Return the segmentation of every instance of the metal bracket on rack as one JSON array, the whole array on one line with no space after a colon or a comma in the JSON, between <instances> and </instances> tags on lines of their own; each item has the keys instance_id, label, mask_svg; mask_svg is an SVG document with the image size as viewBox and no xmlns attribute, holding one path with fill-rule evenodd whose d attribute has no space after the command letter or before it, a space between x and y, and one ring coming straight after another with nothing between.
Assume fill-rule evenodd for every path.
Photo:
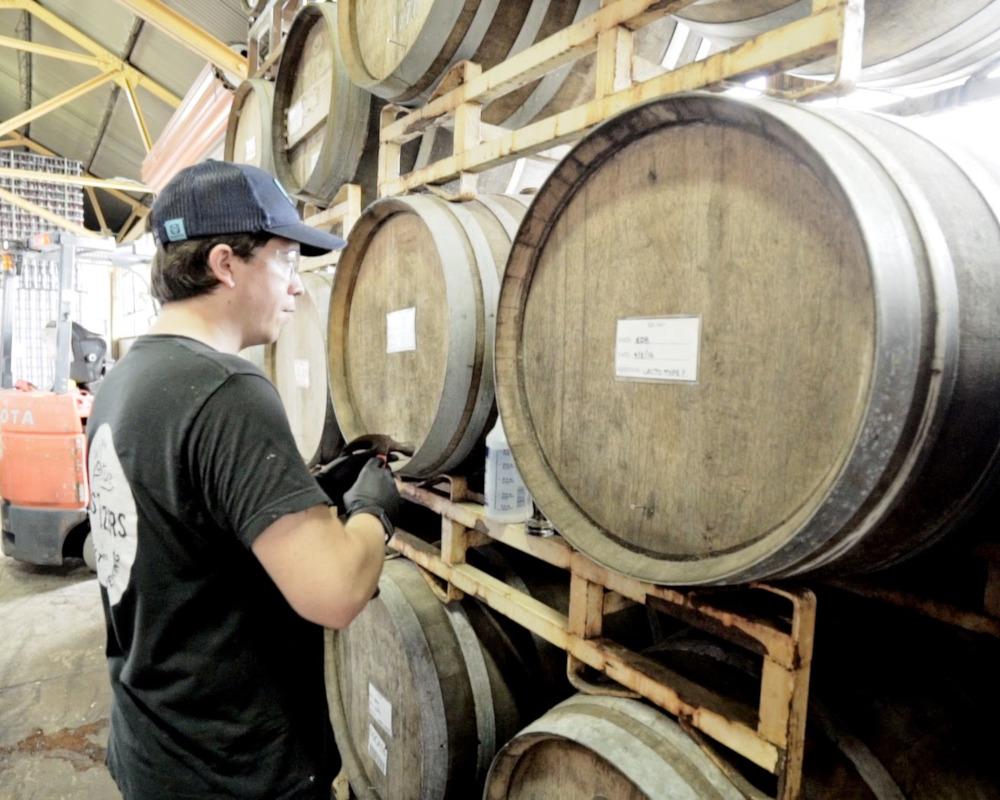
<instances>
[{"instance_id":1,"label":"metal bracket on rack","mask_svg":"<svg viewBox=\"0 0 1000 800\"><path fill-rule=\"evenodd\" d=\"M796 88L780 89L776 88L767 90L767 94L787 100L815 99L832 96L842 96L855 88L862 67L865 0L846 0L843 9L844 18L842 35L838 41L833 76L830 81L798 80ZM830 7L843 4L844 0L814 0L813 13L819 13Z\"/></svg>"}]
</instances>

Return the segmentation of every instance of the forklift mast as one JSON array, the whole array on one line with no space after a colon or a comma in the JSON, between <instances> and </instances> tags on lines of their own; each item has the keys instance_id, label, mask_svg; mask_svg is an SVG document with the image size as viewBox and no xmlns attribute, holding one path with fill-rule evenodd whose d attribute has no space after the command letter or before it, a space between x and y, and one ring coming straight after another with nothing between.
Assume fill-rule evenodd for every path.
<instances>
[{"instance_id":1,"label":"forklift mast","mask_svg":"<svg viewBox=\"0 0 1000 800\"><path fill-rule=\"evenodd\" d=\"M17 289L17 264L21 257L29 255L39 259L56 261L58 267L59 285L56 327L56 347L55 376L52 389L56 394L68 393L72 361L73 323L71 319L73 280L79 251L115 251L115 239L80 236L63 232L44 232L32 236L27 241L3 242L3 267L2 317L0 315L0 389L14 388L15 382L12 370L14 296Z\"/></svg>"},{"instance_id":2,"label":"forklift mast","mask_svg":"<svg viewBox=\"0 0 1000 800\"><path fill-rule=\"evenodd\" d=\"M105 347L96 347L95 338L79 326L76 339L92 346L75 348L82 363L73 372L74 324L71 319L73 280L78 250L115 250L115 241L57 233L35 234L29 242L11 244L4 241L2 309L0 324L0 375L0 515L3 552L12 558L38 564L60 565L66 556L83 556L89 567L95 569L87 509L90 500L84 427L93 397L89 392L70 389L71 375L96 380L103 365ZM18 256L57 260L59 280L57 317L55 378L51 390L24 386L12 376L13 297L17 289Z\"/></svg>"}]
</instances>

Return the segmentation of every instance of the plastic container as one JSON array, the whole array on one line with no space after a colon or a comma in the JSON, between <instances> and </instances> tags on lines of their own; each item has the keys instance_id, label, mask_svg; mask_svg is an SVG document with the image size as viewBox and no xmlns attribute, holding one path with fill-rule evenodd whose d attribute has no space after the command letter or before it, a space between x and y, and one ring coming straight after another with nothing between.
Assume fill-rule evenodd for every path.
<instances>
[{"instance_id":1,"label":"plastic container","mask_svg":"<svg viewBox=\"0 0 1000 800\"><path fill-rule=\"evenodd\" d=\"M485 474L485 516L492 521L504 523L521 523L531 514L532 506L526 487L518 471L508 444L500 417L487 436L486 441L487 452Z\"/></svg>"}]
</instances>

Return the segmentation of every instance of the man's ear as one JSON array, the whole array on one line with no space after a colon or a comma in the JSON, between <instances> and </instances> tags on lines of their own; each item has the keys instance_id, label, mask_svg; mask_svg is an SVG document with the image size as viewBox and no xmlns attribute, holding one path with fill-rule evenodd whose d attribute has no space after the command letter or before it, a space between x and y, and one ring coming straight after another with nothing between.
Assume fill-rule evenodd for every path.
<instances>
[{"instance_id":1,"label":"man's ear","mask_svg":"<svg viewBox=\"0 0 1000 800\"><path fill-rule=\"evenodd\" d=\"M232 288L236 287L235 275L233 269L236 257L230 245L226 244L217 244L208 252L208 265L213 274L222 285Z\"/></svg>"}]
</instances>

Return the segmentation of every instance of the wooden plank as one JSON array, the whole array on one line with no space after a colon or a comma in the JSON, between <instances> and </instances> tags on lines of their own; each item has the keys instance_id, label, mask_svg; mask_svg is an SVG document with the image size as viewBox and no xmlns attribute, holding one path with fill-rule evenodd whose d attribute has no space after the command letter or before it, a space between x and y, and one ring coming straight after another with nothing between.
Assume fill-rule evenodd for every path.
<instances>
[{"instance_id":1,"label":"wooden plank","mask_svg":"<svg viewBox=\"0 0 1000 800\"><path fill-rule=\"evenodd\" d=\"M380 184L379 196L400 194L428 183L442 183L465 171L481 171L568 141L574 140L600 123L635 105L670 94L711 86L725 79L750 76L768 71L782 71L834 54L844 26L844 8L836 6L736 47L655 77L615 93L512 131L457 156L449 157L403 177ZM383 129L380 139L385 145L407 134L411 125L426 124L426 120L451 111L457 100L464 102L475 98L482 102L490 99L494 73L532 50L530 49L467 84ZM558 57L560 64L572 61L564 54ZM592 44L586 52L596 50L596 32ZM574 57L586 54L574 51Z\"/></svg>"},{"instance_id":2,"label":"wooden plank","mask_svg":"<svg viewBox=\"0 0 1000 800\"><path fill-rule=\"evenodd\" d=\"M632 61L634 54L633 33L624 27L620 26L599 34L597 52L598 56L595 97L599 99L613 94L630 86L632 82Z\"/></svg>"},{"instance_id":3,"label":"wooden plank","mask_svg":"<svg viewBox=\"0 0 1000 800\"><path fill-rule=\"evenodd\" d=\"M774 772L780 763L779 748L764 739L748 722L733 720L738 714L731 709L725 714L687 701L673 688L650 676L665 673L662 667L607 640L582 638L569 632L570 618L481 571L467 565L452 566L443 562L436 548L398 529L389 545L426 570L450 582L467 594L474 596L505 616L567 652L580 661L603 672L625 687L642 695L670 713L688 720L698 729L745 756L759 766Z\"/></svg>"},{"instance_id":4,"label":"wooden plank","mask_svg":"<svg viewBox=\"0 0 1000 800\"><path fill-rule=\"evenodd\" d=\"M393 141L406 134L410 125L419 124L421 120L432 119L454 110L459 104L473 100L485 105L496 98L528 84L551 71L594 52L597 48L599 34L629 22L645 20L642 24L672 13L690 4L692 0L618 0L589 17L554 34L488 70L478 77L409 114L401 120L382 130L381 141Z\"/></svg>"},{"instance_id":5,"label":"wooden plank","mask_svg":"<svg viewBox=\"0 0 1000 800\"><path fill-rule=\"evenodd\" d=\"M588 639L599 637L602 632L603 623L604 589L598 584L592 583L574 573L571 577L570 586L570 597L568 621L568 629L570 633Z\"/></svg>"},{"instance_id":6,"label":"wooden plank","mask_svg":"<svg viewBox=\"0 0 1000 800\"><path fill-rule=\"evenodd\" d=\"M637 603L645 603L648 596L657 597L671 604L711 617L726 626L734 627L762 643L770 658L786 668L798 667L801 658L789 633L763 620L749 619L734 613L713 608L695 592L684 592L643 582L603 568L575 550L559 536L541 538L526 534L523 525L499 525L484 519L481 505L473 503L454 504L439 495L403 482L397 482L402 495L489 537L560 568L571 570L575 574ZM811 592L803 593L778 592L771 587L761 584L751 584L755 590L782 594L793 604L800 602L816 602Z\"/></svg>"},{"instance_id":7,"label":"wooden plank","mask_svg":"<svg viewBox=\"0 0 1000 800\"><path fill-rule=\"evenodd\" d=\"M469 539L466 535L467 528L442 516L441 520L442 526L441 557L447 564L454 565L465 564ZM448 602L460 600L465 594L452 583L448 584L446 596Z\"/></svg>"}]
</instances>

